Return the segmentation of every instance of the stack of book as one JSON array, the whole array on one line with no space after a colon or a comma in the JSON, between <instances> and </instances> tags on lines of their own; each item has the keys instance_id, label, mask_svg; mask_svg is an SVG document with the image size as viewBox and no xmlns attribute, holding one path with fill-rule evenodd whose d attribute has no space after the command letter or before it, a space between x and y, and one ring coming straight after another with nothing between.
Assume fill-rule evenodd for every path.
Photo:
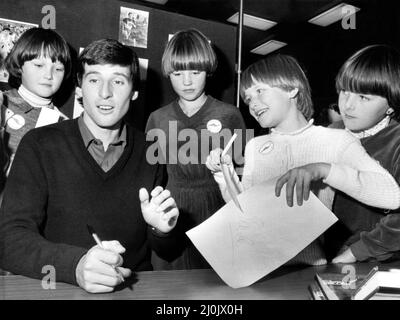
<instances>
[{"instance_id":1,"label":"stack of book","mask_svg":"<svg viewBox=\"0 0 400 320\"><path fill-rule=\"evenodd\" d=\"M400 300L400 269L393 269L386 271L382 271L378 270L378 267L374 267L366 276L358 276L352 279L344 274L332 273L317 273L315 276L315 281L309 285L309 289L312 300Z\"/></svg>"}]
</instances>

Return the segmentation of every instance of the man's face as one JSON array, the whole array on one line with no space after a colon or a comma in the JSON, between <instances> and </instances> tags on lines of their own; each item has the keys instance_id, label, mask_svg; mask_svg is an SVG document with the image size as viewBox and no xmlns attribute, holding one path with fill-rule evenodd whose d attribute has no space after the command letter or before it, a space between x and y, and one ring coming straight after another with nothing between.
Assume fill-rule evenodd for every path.
<instances>
[{"instance_id":1,"label":"man's face","mask_svg":"<svg viewBox=\"0 0 400 320\"><path fill-rule=\"evenodd\" d=\"M130 66L113 65L109 64L103 65L91 65L85 64L81 84L81 91L84 110L85 110L83 118L85 123L93 133L97 130L106 129L114 130L120 127L121 121L124 116L128 111L133 94L133 85Z\"/></svg>"}]
</instances>

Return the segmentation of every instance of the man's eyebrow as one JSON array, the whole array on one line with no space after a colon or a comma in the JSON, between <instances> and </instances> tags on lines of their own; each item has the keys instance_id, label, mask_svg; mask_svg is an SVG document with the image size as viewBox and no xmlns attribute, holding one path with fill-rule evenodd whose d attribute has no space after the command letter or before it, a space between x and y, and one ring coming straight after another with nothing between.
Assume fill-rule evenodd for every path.
<instances>
[{"instance_id":1,"label":"man's eyebrow","mask_svg":"<svg viewBox=\"0 0 400 320\"><path fill-rule=\"evenodd\" d=\"M113 74L115 75L122 76L128 79L132 78L130 76L130 75L127 74L122 72L114 72Z\"/></svg>"},{"instance_id":2,"label":"man's eyebrow","mask_svg":"<svg viewBox=\"0 0 400 320\"><path fill-rule=\"evenodd\" d=\"M128 79L130 79L130 75L127 74L122 72L114 72L113 75L120 76L122 76ZM94 74L92 75L97 75L101 74L100 72L96 71L90 71L86 73L85 72L84 77Z\"/></svg>"},{"instance_id":3,"label":"man's eyebrow","mask_svg":"<svg viewBox=\"0 0 400 320\"><path fill-rule=\"evenodd\" d=\"M85 72L83 76L85 77L90 75L95 74L96 75L100 73L96 71L90 71L86 73Z\"/></svg>"}]
</instances>

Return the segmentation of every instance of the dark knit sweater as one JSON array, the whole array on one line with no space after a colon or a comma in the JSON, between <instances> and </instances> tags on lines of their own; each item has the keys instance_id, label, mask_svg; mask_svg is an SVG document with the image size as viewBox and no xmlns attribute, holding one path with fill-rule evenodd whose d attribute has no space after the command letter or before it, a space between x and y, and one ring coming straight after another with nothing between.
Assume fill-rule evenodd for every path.
<instances>
[{"instance_id":1,"label":"dark knit sweater","mask_svg":"<svg viewBox=\"0 0 400 320\"><path fill-rule=\"evenodd\" d=\"M352 198L338 191L334 202L333 211L340 220L327 231L325 236L328 253L332 257L336 256L343 245L349 246L357 260L361 261L369 259L385 260L389 258L395 258L400 256L400 209L392 210L384 210L368 206L359 202ZM400 183L400 124L392 119L389 125L374 135L360 140L363 146L371 157L378 161L386 169L391 173L398 183ZM340 127L341 123L336 125Z\"/></svg>"},{"instance_id":2,"label":"dark knit sweater","mask_svg":"<svg viewBox=\"0 0 400 320\"><path fill-rule=\"evenodd\" d=\"M164 170L162 166L148 164L146 160L146 142L143 134L128 126L127 145L122 155L115 165L107 172L103 171L86 149L78 128L77 120L69 120L64 122L32 130L24 136L20 144L6 185L2 207L0 213L0 267L9 271L35 278L43 278L42 268L47 265L55 266L57 281L76 283L75 270L80 258L95 244L85 225L91 224L103 240L118 240L126 249L123 266L136 270L150 270L150 247L167 258L172 254L180 240L173 231L168 237L159 237L153 233L144 220L142 216L138 195L140 187L145 187L149 192L157 185L162 185L164 177Z\"/></svg>"},{"instance_id":3,"label":"dark knit sweater","mask_svg":"<svg viewBox=\"0 0 400 320\"><path fill-rule=\"evenodd\" d=\"M178 99L167 105L153 112L149 117L146 128L149 140L154 139L149 132L154 129L161 134L160 140L160 145L165 142L161 158L166 160L168 176L168 187L180 210L180 221L182 228L186 231L196 226L207 219L225 204L220 192L219 188L210 171L205 165L206 159L210 151L218 147L223 149L228 141L223 134L229 133L228 140L235 131L239 136L236 142L242 139L242 143L239 147L235 144L232 149L236 150L236 155L241 155L246 139L245 125L239 110L234 106L220 101L208 95L206 101L200 109L190 117L185 114L179 105ZM155 270L209 268L209 264L186 237L186 248L180 257L171 263L167 263L154 256L152 260ZM221 131L210 131L209 123L214 121L219 122ZM165 134L165 140L161 139Z\"/></svg>"}]
</instances>

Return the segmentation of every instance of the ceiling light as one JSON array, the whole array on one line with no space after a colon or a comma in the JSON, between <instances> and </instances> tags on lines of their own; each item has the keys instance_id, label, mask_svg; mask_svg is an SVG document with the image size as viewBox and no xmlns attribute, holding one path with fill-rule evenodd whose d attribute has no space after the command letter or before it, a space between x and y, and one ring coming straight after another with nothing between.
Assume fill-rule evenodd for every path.
<instances>
[{"instance_id":1,"label":"ceiling light","mask_svg":"<svg viewBox=\"0 0 400 320\"><path fill-rule=\"evenodd\" d=\"M342 3L328 10L309 20L308 22L321 26L327 26L336 22L343 19L343 18L355 13L359 11L361 9L360 8L344 3Z\"/></svg>"},{"instance_id":2,"label":"ceiling light","mask_svg":"<svg viewBox=\"0 0 400 320\"><path fill-rule=\"evenodd\" d=\"M244 14L243 17L243 25L256 29L265 31L266 30L276 25L277 23L273 21L268 20L254 16L246 14ZM237 12L229 18L228 17L227 21L233 23L238 24L239 17L239 13Z\"/></svg>"},{"instance_id":3,"label":"ceiling light","mask_svg":"<svg viewBox=\"0 0 400 320\"><path fill-rule=\"evenodd\" d=\"M270 40L253 49L250 51L253 53L261 55L266 55L287 45L287 43L282 42L274 40Z\"/></svg>"}]
</instances>

